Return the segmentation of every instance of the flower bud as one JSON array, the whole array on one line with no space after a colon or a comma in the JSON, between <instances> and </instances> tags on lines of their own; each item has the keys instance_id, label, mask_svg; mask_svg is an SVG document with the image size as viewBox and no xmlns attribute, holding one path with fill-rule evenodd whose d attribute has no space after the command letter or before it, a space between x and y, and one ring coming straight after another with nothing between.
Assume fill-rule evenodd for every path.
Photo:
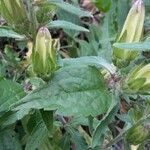
<instances>
[{"instance_id":1,"label":"flower bud","mask_svg":"<svg viewBox=\"0 0 150 150\"><path fill-rule=\"evenodd\" d=\"M149 138L150 134L149 129L148 128L143 126L144 125L138 125L140 126L133 127L130 129L129 130L127 133L126 138L127 142L128 142L133 145L137 145L142 143L144 141Z\"/></svg>"},{"instance_id":2,"label":"flower bud","mask_svg":"<svg viewBox=\"0 0 150 150\"><path fill-rule=\"evenodd\" d=\"M50 73L56 69L57 65L57 60L56 49L58 46L58 40L53 40L48 29L45 27L41 27L38 32L36 38L36 40L34 50L32 61L33 63L33 69L36 74L41 75L46 75Z\"/></svg>"},{"instance_id":3,"label":"flower bud","mask_svg":"<svg viewBox=\"0 0 150 150\"><path fill-rule=\"evenodd\" d=\"M133 71L132 70L130 74L129 72L129 76L128 76L126 81L127 85L127 88L131 91L135 93L139 93L146 94L150 92L150 63L145 65L142 64L134 68Z\"/></svg>"},{"instance_id":4,"label":"flower bud","mask_svg":"<svg viewBox=\"0 0 150 150\"><path fill-rule=\"evenodd\" d=\"M0 11L2 16L7 22L9 24L15 29L18 31L27 30L25 29L24 28L28 26L27 21L28 21L26 13L23 2L22 0L1 0L0 3Z\"/></svg>"},{"instance_id":5,"label":"flower bud","mask_svg":"<svg viewBox=\"0 0 150 150\"><path fill-rule=\"evenodd\" d=\"M122 31L117 41L119 43L126 43L139 42L141 38L142 34L144 21L145 15L145 11L144 4L143 0L136 0L129 12L124 24ZM114 48L113 50L114 62L117 67L125 67L133 60L138 56L138 52L136 52L124 49Z\"/></svg>"},{"instance_id":6,"label":"flower bud","mask_svg":"<svg viewBox=\"0 0 150 150\"><path fill-rule=\"evenodd\" d=\"M135 105L134 108L131 108L128 113L128 117L130 118L130 122L133 126L128 130L126 135L126 139L130 144L135 145L141 144L142 142L149 138L150 135L149 124L148 122L144 122L144 120L142 123L138 124L136 123L139 121L147 114L147 109L145 112L145 108L143 106Z\"/></svg>"}]
</instances>

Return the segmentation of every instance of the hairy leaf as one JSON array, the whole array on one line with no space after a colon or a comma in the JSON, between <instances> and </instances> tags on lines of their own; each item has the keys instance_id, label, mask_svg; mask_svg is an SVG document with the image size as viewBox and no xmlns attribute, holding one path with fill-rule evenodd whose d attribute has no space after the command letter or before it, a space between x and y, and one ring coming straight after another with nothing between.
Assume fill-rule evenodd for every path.
<instances>
[{"instance_id":1,"label":"hairy leaf","mask_svg":"<svg viewBox=\"0 0 150 150\"><path fill-rule=\"evenodd\" d=\"M148 42L142 42L144 43L140 42L142 43L116 43L113 45L114 47L126 50L126 49L132 51L141 51L139 52L146 51L150 51L150 43Z\"/></svg>"},{"instance_id":2,"label":"hairy leaf","mask_svg":"<svg viewBox=\"0 0 150 150\"><path fill-rule=\"evenodd\" d=\"M25 92L24 92L22 87L17 83L9 80L3 80L5 79L1 80L0 81L0 112L4 111L8 111L10 106L14 103L19 100L25 96Z\"/></svg>"},{"instance_id":3,"label":"hairy leaf","mask_svg":"<svg viewBox=\"0 0 150 150\"><path fill-rule=\"evenodd\" d=\"M48 0L49 3L53 4L62 9L68 12L69 13L75 14L76 15L80 17L91 17L92 15L90 12L82 10L82 9L78 7L68 3L61 1L62 2Z\"/></svg>"},{"instance_id":4,"label":"hairy leaf","mask_svg":"<svg viewBox=\"0 0 150 150\"><path fill-rule=\"evenodd\" d=\"M16 134L13 130L9 129L5 130L1 130L0 133L0 150L21 150L22 148L21 149L21 144L20 144Z\"/></svg>"},{"instance_id":5,"label":"hairy leaf","mask_svg":"<svg viewBox=\"0 0 150 150\"><path fill-rule=\"evenodd\" d=\"M50 28L60 28L74 30L78 31L89 32L89 30L81 26L79 26L70 22L63 20L55 20L57 21L52 21L46 25Z\"/></svg>"},{"instance_id":6,"label":"hairy leaf","mask_svg":"<svg viewBox=\"0 0 150 150\"><path fill-rule=\"evenodd\" d=\"M29 110L27 109L25 110L23 110L15 112L9 111L5 113L1 116L0 117L0 126L5 127L9 125L14 124L16 121L21 119L25 116L29 114Z\"/></svg>"},{"instance_id":7,"label":"hairy leaf","mask_svg":"<svg viewBox=\"0 0 150 150\"><path fill-rule=\"evenodd\" d=\"M68 128L66 129L68 133L69 133L71 137L71 141L76 145L77 150L84 150L88 149L88 147L85 140L80 133L76 130L70 127L66 127Z\"/></svg>"},{"instance_id":8,"label":"hairy leaf","mask_svg":"<svg viewBox=\"0 0 150 150\"><path fill-rule=\"evenodd\" d=\"M85 57L75 58L68 58L63 60L64 66L69 66L84 65L95 66L97 68L104 68L108 70L112 75L113 73L114 75L115 71L111 64L110 64L104 59L100 57L96 56L83 56Z\"/></svg>"},{"instance_id":9,"label":"hairy leaf","mask_svg":"<svg viewBox=\"0 0 150 150\"><path fill-rule=\"evenodd\" d=\"M111 5L111 0L94 0L95 3L99 10L104 11L102 12L106 12L110 9Z\"/></svg>"},{"instance_id":10,"label":"hairy leaf","mask_svg":"<svg viewBox=\"0 0 150 150\"><path fill-rule=\"evenodd\" d=\"M44 139L45 137L46 139L47 134L47 130L45 124L43 122L39 122L35 128L33 130L29 138L28 138L25 150L34 150L39 147L42 142Z\"/></svg>"},{"instance_id":11,"label":"hairy leaf","mask_svg":"<svg viewBox=\"0 0 150 150\"><path fill-rule=\"evenodd\" d=\"M105 113L108 109L111 103L111 97L108 92L104 82L104 80L102 76L98 70L94 67L80 66L70 66L59 69L56 73L55 73L51 81L44 87L39 88L41 89L36 90L24 98L17 104L16 105L14 109L17 110L25 109L29 109L33 108L38 109L44 108L46 110L53 110L57 109L57 114L65 115L69 116L74 115L79 115L88 116L90 115L95 116L99 114Z\"/></svg>"},{"instance_id":12,"label":"hairy leaf","mask_svg":"<svg viewBox=\"0 0 150 150\"><path fill-rule=\"evenodd\" d=\"M116 99L118 99L116 96L115 99L114 97L111 105L108 111L104 117L99 123L97 126L95 131L94 132L92 140L92 146L93 148L99 146L101 140L100 140L101 138L105 133L109 123L111 122L115 115L118 109L118 107Z\"/></svg>"},{"instance_id":13,"label":"hairy leaf","mask_svg":"<svg viewBox=\"0 0 150 150\"><path fill-rule=\"evenodd\" d=\"M9 28L4 27L0 27L0 37L5 37L19 39L21 40L25 39L25 36L19 34Z\"/></svg>"}]
</instances>

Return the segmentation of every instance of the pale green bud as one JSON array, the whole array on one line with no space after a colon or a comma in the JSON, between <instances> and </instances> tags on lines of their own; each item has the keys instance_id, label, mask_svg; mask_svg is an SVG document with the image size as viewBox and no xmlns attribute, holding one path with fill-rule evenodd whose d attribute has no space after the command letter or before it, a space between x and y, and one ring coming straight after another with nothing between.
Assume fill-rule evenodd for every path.
<instances>
[{"instance_id":1,"label":"pale green bud","mask_svg":"<svg viewBox=\"0 0 150 150\"><path fill-rule=\"evenodd\" d=\"M129 12L124 24L122 31L117 41L119 43L126 43L139 42L141 38L143 30L143 27L145 15L145 11L144 4L143 0L136 0ZM113 49L114 62L116 66L121 67L126 67L130 62L131 61L135 59L138 55L138 53L133 51L116 48Z\"/></svg>"},{"instance_id":2,"label":"pale green bud","mask_svg":"<svg viewBox=\"0 0 150 150\"><path fill-rule=\"evenodd\" d=\"M133 71L132 70L130 74L129 72L129 76L127 78L126 82L128 89L131 89L129 90L135 93L141 93L143 94L150 93L150 63L145 65L142 64L134 68Z\"/></svg>"},{"instance_id":3,"label":"pale green bud","mask_svg":"<svg viewBox=\"0 0 150 150\"><path fill-rule=\"evenodd\" d=\"M127 131L126 138L126 140L131 144L136 145L140 144L147 139L149 139L150 133L149 127L148 123L144 122L146 123L142 122L144 123L139 124L141 125L133 126ZM135 105L134 108L131 108L128 113L128 115L132 124L133 125L134 125L148 112L144 110L146 109L141 106Z\"/></svg>"},{"instance_id":4,"label":"pale green bud","mask_svg":"<svg viewBox=\"0 0 150 150\"><path fill-rule=\"evenodd\" d=\"M144 141L149 138L150 134L149 129L148 129L142 125L138 125L140 126L133 127L127 132L126 139L130 144L136 145L140 144Z\"/></svg>"},{"instance_id":5,"label":"pale green bud","mask_svg":"<svg viewBox=\"0 0 150 150\"><path fill-rule=\"evenodd\" d=\"M41 27L38 32L36 37L35 48L34 46L33 61L33 70L39 75L46 75L54 71L57 67L57 57L56 50L58 46L58 40L53 40L48 29L45 27Z\"/></svg>"}]
</instances>

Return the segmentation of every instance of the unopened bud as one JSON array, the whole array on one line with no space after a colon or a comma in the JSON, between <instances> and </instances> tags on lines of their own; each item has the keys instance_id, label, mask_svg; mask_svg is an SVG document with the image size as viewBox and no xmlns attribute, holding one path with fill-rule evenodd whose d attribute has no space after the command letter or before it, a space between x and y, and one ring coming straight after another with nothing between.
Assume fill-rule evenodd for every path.
<instances>
[{"instance_id":1,"label":"unopened bud","mask_svg":"<svg viewBox=\"0 0 150 150\"><path fill-rule=\"evenodd\" d=\"M142 64L134 68L133 71L130 72L128 77L127 78L126 83L129 90L135 93L140 93L145 94L150 92L150 63L146 65L144 65Z\"/></svg>"},{"instance_id":2,"label":"unopened bud","mask_svg":"<svg viewBox=\"0 0 150 150\"><path fill-rule=\"evenodd\" d=\"M137 145L142 143L144 141L149 138L150 134L149 126L147 122L143 122L138 125L134 126L140 119L143 119L141 118L145 115L146 111L145 113L145 108L141 107L142 106L135 105L135 107L130 109L128 113L128 117L130 118L130 122L133 126L127 131L126 138L127 142L128 142L133 145Z\"/></svg>"},{"instance_id":3,"label":"unopened bud","mask_svg":"<svg viewBox=\"0 0 150 150\"><path fill-rule=\"evenodd\" d=\"M117 41L119 43L126 43L139 42L141 38L142 34L144 21L145 15L145 11L144 4L143 0L136 0L129 12L124 24L122 31ZM138 52L135 52L128 50L116 48L113 49L114 62L116 66L121 67L125 67L133 60L138 56Z\"/></svg>"},{"instance_id":4,"label":"unopened bud","mask_svg":"<svg viewBox=\"0 0 150 150\"><path fill-rule=\"evenodd\" d=\"M140 126L133 127L130 129L129 130L127 133L126 138L127 142L129 142L131 144L136 145L140 144L144 141L149 138L150 134L149 129L148 128L143 126L144 125L138 125Z\"/></svg>"},{"instance_id":5,"label":"unopened bud","mask_svg":"<svg viewBox=\"0 0 150 150\"><path fill-rule=\"evenodd\" d=\"M56 69L57 65L57 56L56 51L58 44L58 40L56 43L56 40L53 40L48 29L45 27L41 27L38 32L36 37L36 41L34 49L33 58L33 70L39 75L46 75L50 73Z\"/></svg>"}]
</instances>

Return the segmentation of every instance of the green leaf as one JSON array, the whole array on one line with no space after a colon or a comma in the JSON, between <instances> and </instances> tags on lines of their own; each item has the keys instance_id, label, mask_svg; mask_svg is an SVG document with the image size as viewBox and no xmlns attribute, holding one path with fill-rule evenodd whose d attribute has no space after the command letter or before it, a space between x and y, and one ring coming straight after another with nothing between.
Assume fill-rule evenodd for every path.
<instances>
[{"instance_id":1,"label":"green leaf","mask_svg":"<svg viewBox=\"0 0 150 150\"><path fill-rule=\"evenodd\" d=\"M113 68L111 64L110 64L104 59L98 56L83 56L85 57L73 58L69 58L63 59L63 62L64 66L72 66L81 65L85 65L94 66L99 69L100 68L104 68L108 70L111 74L114 74L115 73L115 69Z\"/></svg>"},{"instance_id":2,"label":"green leaf","mask_svg":"<svg viewBox=\"0 0 150 150\"><path fill-rule=\"evenodd\" d=\"M40 111L39 110L30 111L33 112L22 120L22 124L26 133L28 133L30 136L37 125L38 124L40 124L38 123L42 121L42 117Z\"/></svg>"},{"instance_id":3,"label":"green leaf","mask_svg":"<svg viewBox=\"0 0 150 150\"><path fill-rule=\"evenodd\" d=\"M98 8L100 10L104 12L110 11L109 10L111 6L111 0L94 0L94 2Z\"/></svg>"},{"instance_id":4,"label":"green leaf","mask_svg":"<svg viewBox=\"0 0 150 150\"><path fill-rule=\"evenodd\" d=\"M35 149L42 150L54 150L52 149L56 150L54 149L58 150L62 150L60 149L59 148L59 144L61 135L59 131L59 129L55 128L54 132L51 134L49 134L46 126L45 125L45 124L42 119L40 113L39 114L37 110L37 114L33 114L32 118L30 118L28 126L28 130L30 127L31 129L29 133L29 137L28 137L26 145L25 150L37 150Z\"/></svg>"},{"instance_id":5,"label":"green leaf","mask_svg":"<svg viewBox=\"0 0 150 150\"><path fill-rule=\"evenodd\" d=\"M41 78L35 77L31 77L29 82L31 83L33 89L36 89L45 84L45 80L44 82Z\"/></svg>"},{"instance_id":6,"label":"green leaf","mask_svg":"<svg viewBox=\"0 0 150 150\"><path fill-rule=\"evenodd\" d=\"M19 141L16 134L13 130L9 129L5 130L1 130L0 133L0 150L21 150L21 148L22 150L21 145Z\"/></svg>"},{"instance_id":7,"label":"green leaf","mask_svg":"<svg viewBox=\"0 0 150 150\"><path fill-rule=\"evenodd\" d=\"M57 20L55 21L51 21L51 22L47 24L48 28L60 28L74 30L78 31L89 32L89 30L83 27L79 26L67 21L61 20Z\"/></svg>"},{"instance_id":8,"label":"green leaf","mask_svg":"<svg viewBox=\"0 0 150 150\"><path fill-rule=\"evenodd\" d=\"M60 142L61 148L64 150L70 150L70 134L69 133L65 133L63 137Z\"/></svg>"},{"instance_id":9,"label":"green leaf","mask_svg":"<svg viewBox=\"0 0 150 150\"><path fill-rule=\"evenodd\" d=\"M118 25L118 29L120 29L117 31L121 31L122 28L126 18L128 14L130 8L130 4L129 0L118 0L116 3L116 0L113 0L112 9L115 9L117 18L116 19ZM111 15L112 17L112 12ZM116 4L116 8L115 6Z\"/></svg>"},{"instance_id":10,"label":"green leaf","mask_svg":"<svg viewBox=\"0 0 150 150\"><path fill-rule=\"evenodd\" d=\"M110 20L108 15L106 15L102 22L104 22L103 23L99 25L91 24L89 26L89 30L90 32L86 34L87 41L83 40L75 40L79 43L79 47L78 54L80 56L99 56L105 59L110 62L113 62L111 61L112 53L111 40L109 28L110 28Z\"/></svg>"},{"instance_id":11,"label":"green leaf","mask_svg":"<svg viewBox=\"0 0 150 150\"><path fill-rule=\"evenodd\" d=\"M53 111L48 111L40 110L41 115L44 122L47 128L47 129L49 132L51 134L53 130Z\"/></svg>"},{"instance_id":12,"label":"green leaf","mask_svg":"<svg viewBox=\"0 0 150 150\"><path fill-rule=\"evenodd\" d=\"M101 27L97 25L89 25L89 30L90 32L86 34L87 40L87 41L83 40L79 40L77 39L78 44L79 42L79 50L78 52L79 56L97 56L99 51L100 50L101 50L100 48L101 44L100 46L100 41L102 37L101 36L102 32L101 34Z\"/></svg>"},{"instance_id":13,"label":"green leaf","mask_svg":"<svg viewBox=\"0 0 150 150\"><path fill-rule=\"evenodd\" d=\"M92 139L92 147L94 148L98 146L101 146L99 145L101 140L100 140L103 135L105 134L108 124L111 122L115 115L118 109L118 107L117 103L118 103L115 98L117 97L111 99L113 99L113 100L111 105L109 109L104 117L99 123L97 126L95 131L94 132Z\"/></svg>"},{"instance_id":14,"label":"green leaf","mask_svg":"<svg viewBox=\"0 0 150 150\"><path fill-rule=\"evenodd\" d=\"M3 80L5 79L1 80L0 81L0 112L7 111L8 111L10 106L14 103L18 101L25 96L25 93L22 87L18 83L8 80Z\"/></svg>"},{"instance_id":15,"label":"green leaf","mask_svg":"<svg viewBox=\"0 0 150 150\"><path fill-rule=\"evenodd\" d=\"M53 110L57 109L57 114L60 114L66 116L79 115L88 116L90 115L95 116L99 114L105 113L108 109L111 103L111 97L105 85L103 77L100 73L95 67L79 66L70 66L62 68L55 72L51 81L45 86L35 91L28 95L15 105L15 110L29 109L33 108L38 109Z\"/></svg>"},{"instance_id":16,"label":"green leaf","mask_svg":"<svg viewBox=\"0 0 150 150\"><path fill-rule=\"evenodd\" d=\"M113 44L114 47L126 50L135 51L140 51L138 52L146 51L150 51L150 43L148 42L143 42L139 43L117 43Z\"/></svg>"},{"instance_id":17,"label":"green leaf","mask_svg":"<svg viewBox=\"0 0 150 150\"><path fill-rule=\"evenodd\" d=\"M22 87L17 83L9 80L1 79L0 82L0 113L1 114L0 119L0 126L4 127L6 126L14 123L18 120L22 119L23 117L29 113L29 110L26 110L22 109L21 111L15 112L11 112L10 110L10 106L21 99L22 98L26 95Z\"/></svg>"},{"instance_id":18,"label":"green leaf","mask_svg":"<svg viewBox=\"0 0 150 150\"><path fill-rule=\"evenodd\" d=\"M4 37L13 38L21 40L25 39L25 36L19 34L9 28L5 27L0 27L0 37Z\"/></svg>"},{"instance_id":19,"label":"green leaf","mask_svg":"<svg viewBox=\"0 0 150 150\"><path fill-rule=\"evenodd\" d=\"M76 25L81 26L81 20L77 15L69 13L67 11L60 9L59 10L58 8L57 13L58 20L62 20L70 22ZM65 29L63 28L65 33L69 35L69 36L73 38L77 36L78 35L80 31L75 30Z\"/></svg>"},{"instance_id":20,"label":"green leaf","mask_svg":"<svg viewBox=\"0 0 150 150\"><path fill-rule=\"evenodd\" d=\"M16 111L18 112L13 112L9 111L3 114L0 118L0 126L5 127L14 123L18 120L22 119L23 117L29 114L29 110L25 109L27 110Z\"/></svg>"},{"instance_id":21,"label":"green leaf","mask_svg":"<svg viewBox=\"0 0 150 150\"><path fill-rule=\"evenodd\" d=\"M44 139L45 137L46 139L47 134L47 130L45 124L43 122L39 122L33 130L27 141L27 143L25 149L26 150L34 150L38 148L41 144Z\"/></svg>"},{"instance_id":22,"label":"green leaf","mask_svg":"<svg viewBox=\"0 0 150 150\"><path fill-rule=\"evenodd\" d=\"M144 0L144 2L146 6L150 6L150 0Z\"/></svg>"},{"instance_id":23,"label":"green leaf","mask_svg":"<svg viewBox=\"0 0 150 150\"><path fill-rule=\"evenodd\" d=\"M101 28L102 34L100 39L100 43L102 48L98 51L98 55L104 58L110 62L112 62L112 50L110 37L110 33L109 29L110 23L109 15L107 14L104 19L104 20L103 24Z\"/></svg>"},{"instance_id":24,"label":"green leaf","mask_svg":"<svg viewBox=\"0 0 150 150\"><path fill-rule=\"evenodd\" d=\"M69 133L71 137L71 141L74 143L77 150L87 150L88 148L88 147L85 140L76 129L69 127L66 128L66 129L68 133Z\"/></svg>"},{"instance_id":25,"label":"green leaf","mask_svg":"<svg viewBox=\"0 0 150 150\"><path fill-rule=\"evenodd\" d=\"M94 51L91 45L91 44L84 40L78 40L79 46L78 55L81 57L86 56L90 56L94 55L92 56L96 55L95 49ZM92 43L94 43L93 41ZM90 33L91 35L91 32Z\"/></svg>"},{"instance_id":26,"label":"green leaf","mask_svg":"<svg viewBox=\"0 0 150 150\"><path fill-rule=\"evenodd\" d=\"M82 10L82 9L78 7L68 3L61 1L62 2L48 0L49 3L55 5L60 8L68 12L69 13L75 14L76 15L80 17L92 17L92 14L90 12Z\"/></svg>"}]
</instances>

